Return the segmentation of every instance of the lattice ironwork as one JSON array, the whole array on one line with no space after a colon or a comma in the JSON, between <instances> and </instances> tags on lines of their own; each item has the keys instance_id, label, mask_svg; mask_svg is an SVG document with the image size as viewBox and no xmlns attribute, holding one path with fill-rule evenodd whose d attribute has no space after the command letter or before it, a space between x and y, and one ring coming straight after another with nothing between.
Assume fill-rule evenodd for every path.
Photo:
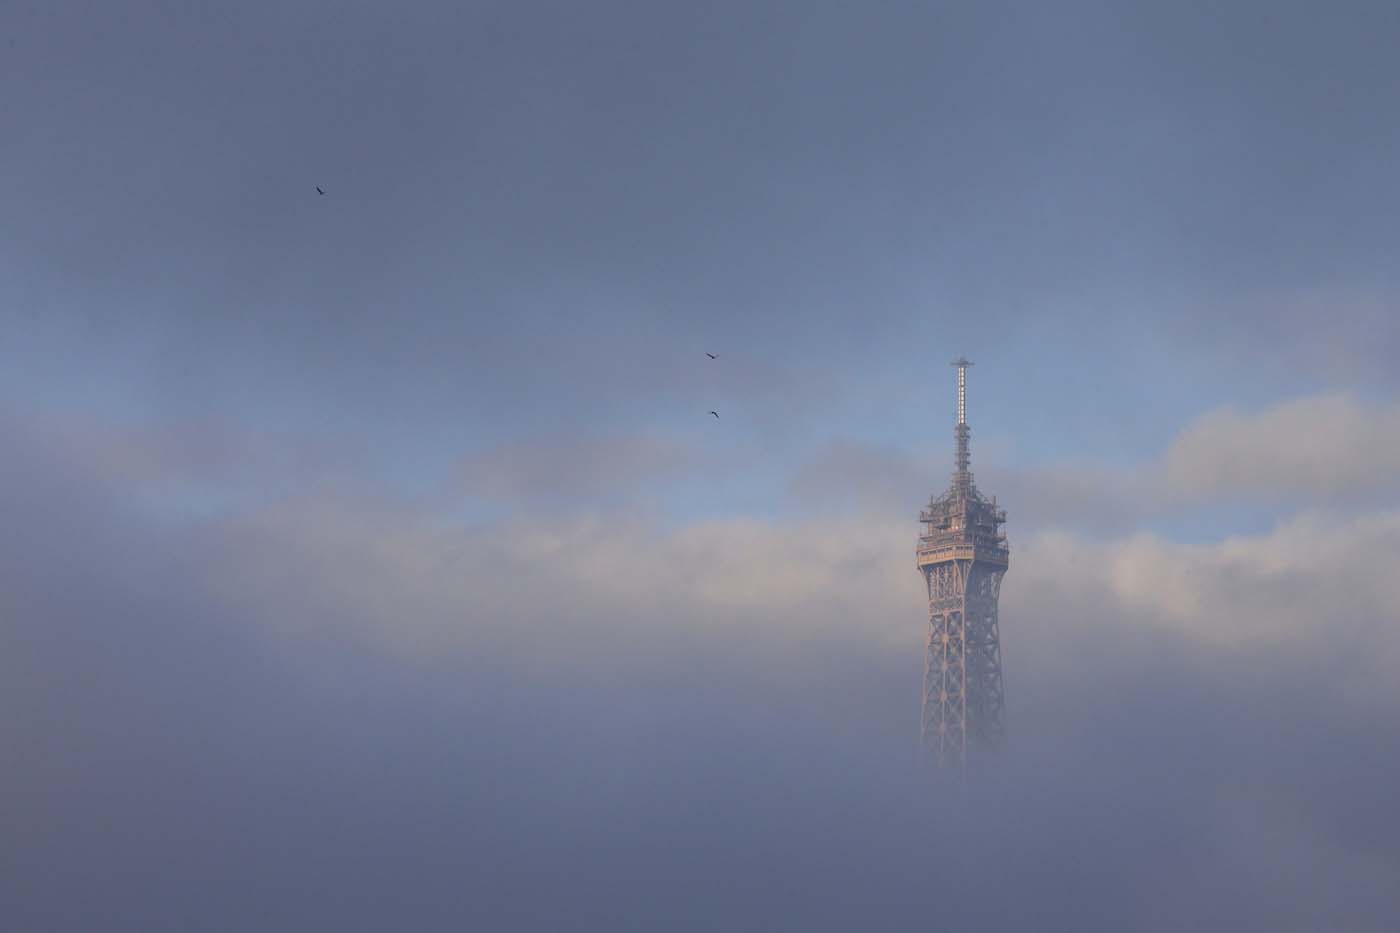
<instances>
[{"instance_id":1,"label":"lattice ironwork","mask_svg":"<svg viewBox=\"0 0 1400 933\"><path fill-rule=\"evenodd\" d=\"M955 469L949 489L941 497L932 498L919 517L924 526L916 551L916 564L926 580L929 623L922 696L921 732L923 744L938 765L963 771L970 756L998 746L1004 737L1004 693L1000 651L998 600L1001 580L1009 565L1009 548L1000 527L1006 520L1004 511L977 490L970 468L969 431L966 421L966 368L973 364L961 358L952 364L958 368L958 391Z\"/></svg>"}]
</instances>

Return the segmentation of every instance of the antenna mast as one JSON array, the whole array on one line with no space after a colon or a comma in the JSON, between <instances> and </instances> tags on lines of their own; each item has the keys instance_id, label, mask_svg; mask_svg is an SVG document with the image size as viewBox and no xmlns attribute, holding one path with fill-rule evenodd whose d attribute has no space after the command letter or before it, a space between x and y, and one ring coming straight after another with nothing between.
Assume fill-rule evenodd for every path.
<instances>
[{"instance_id":1,"label":"antenna mast","mask_svg":"<svg viewBox=\"0 0 1400 933\"><path fill-rule=\"evenodd\" d=\"M966 422L966 369L974 364L963 356L949 364L958 369L957 398L957 423L955 429L956 447L953 483L954 490L965 495L975 488L970 468L970 451L969 447L970 429Z\"/></svg>"}]
</instances>

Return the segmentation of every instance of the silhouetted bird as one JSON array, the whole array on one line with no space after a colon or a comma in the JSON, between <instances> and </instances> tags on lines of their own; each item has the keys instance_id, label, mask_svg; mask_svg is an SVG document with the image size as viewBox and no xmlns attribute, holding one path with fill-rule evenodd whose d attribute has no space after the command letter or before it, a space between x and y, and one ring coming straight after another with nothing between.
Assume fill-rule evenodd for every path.
<instances>
[{"instance_id":1,"label":"silhouetted bird","mask_svg":"<svg viewBox=\"0 0 1400 933\"><path fill-rule=\"evenodd\" d=\"M326 193L321 187L317 186L316 189L318 195L325 195Z\"/></svg>"},{"instance_id":2,"label":"silhouetted bird","mask_svg":"<svg viewBox=\"0 0 1400 933\"><path fill-rule=\"evenodd\" d=\"M718 413L714 411L712 411L708 412L718 419L719 417Z\"/></svg>"},{"instance_id":3,"label":"silhouetted bird","mask_svg":"<svg viewBox=\"0 0 1400 933\"><path fill-rule=\"evenodd\" d=\"M710 358L712 360L717 359L717 356L714 354L706 352L706 356Z\"/></svg>"}]
</instances>

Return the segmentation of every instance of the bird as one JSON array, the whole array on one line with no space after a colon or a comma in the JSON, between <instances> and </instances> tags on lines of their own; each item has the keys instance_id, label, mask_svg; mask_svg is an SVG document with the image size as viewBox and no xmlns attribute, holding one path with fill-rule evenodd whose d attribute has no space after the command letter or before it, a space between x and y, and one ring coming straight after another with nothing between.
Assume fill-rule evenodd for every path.
<instances>
[{"instance_id":1,"label":"bird","mask_svg":"<svg viewBox=\"0 0 1400 933\"><path fill-rule=\"evenodd\" d=\"M316 190L318 194L323 196L327 193L319 186L316 186Z\"/></svg>"},{"instance_id":2,"label":"bird","mask_svg":"<svg viewBox=\"0 0 1400 933\"><path fill-rule=\"evenodd\" d=\"M717 412L712 410L712 411L708 412L719 420L719 416Z\"/></svg>"},{"instance_id":3,"label":"bird","mask_svg":"<svg viewBox=\"0 0 1400 933\"><path fill-rule=\"evenodd\" d=\"M718 359L716 355L712 353L706 352L706 356L710 359L713 360Z\"/></svg>"}]
</instances>

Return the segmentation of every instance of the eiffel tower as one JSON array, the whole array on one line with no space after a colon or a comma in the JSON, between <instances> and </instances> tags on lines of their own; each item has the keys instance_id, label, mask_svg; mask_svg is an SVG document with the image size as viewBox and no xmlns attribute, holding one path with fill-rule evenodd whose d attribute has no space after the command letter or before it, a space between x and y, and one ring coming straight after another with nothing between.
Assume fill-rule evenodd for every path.
<instances>
[{"instance_id":1,"label":"eiffel tower","mask_svg":"<svg viewBox=\"0 0 1400 933\"><path fill-rule=\"evenodd\" d=\"M1008 543L999 528L1006 520L994 497L986 498L977 490L970 468L969 428L966 422L966 370L972 363L961 357L951 364L957 368L957 409L955 469L949 489L922 509L919 520L925 525L916 549L916 565L925 578L928 598L929 627L923 684L921 733L923 746L939 767L965 774L969 759L998 746L1004 737L1004 700L999 638L998 603L1000 583L1009 563Z\"/></svg>"}]
</instances>

